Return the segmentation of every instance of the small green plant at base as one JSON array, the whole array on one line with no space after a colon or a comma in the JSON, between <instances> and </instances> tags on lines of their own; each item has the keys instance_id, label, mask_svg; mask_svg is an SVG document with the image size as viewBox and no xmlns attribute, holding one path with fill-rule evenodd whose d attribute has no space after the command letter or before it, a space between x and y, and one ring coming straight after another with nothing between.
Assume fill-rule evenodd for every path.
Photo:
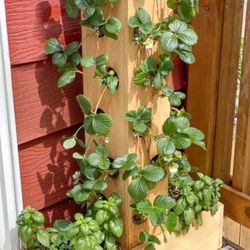
<instances>
[{"instance_id":1,"label":"small green plant at base","mask_svg":"<svg viewBox=\"0 0 250 250\"><path fill-rule=\"evenodd\" d=\"M91 206L88 210L86 215L79 213L75 213L75 222L70 222L66 220L55 220L53 227L44 227L44 216L39 212L29 206L24 209L17 219L17 223L20 237L25 244L26 242L28 249L47 249L54 250L58 249L65 250L84 250L88 249L93 250L101 249L112 250L117 248L117 239L122 235L123 229L123 223L120 217L119 211L119 207L122 201L119 195L115 193L110 195L107 201L98 199Z\"/></svg>"},{"instance_id":2,"label":"small green plant at base","mask_svg":"<svg viewBox=\"0 0 250 250\"><path fill-rule=\"evenodd\" d=\"M178 172L170 176L171 184L169 190L170 194L174 197L178 197L176 201L176 205L173 209L173 212L176 218L175 226L172 231L179 234L187 232L193 223L200 225L202 224L202 211L210 211L213 216L218 210L218 205L220 197L219 191L224 182L218 179L213 180L213 179L200 173L197 173L199 180L194 180L186 173L182 172Z\"/></svg>"}]
</instances>

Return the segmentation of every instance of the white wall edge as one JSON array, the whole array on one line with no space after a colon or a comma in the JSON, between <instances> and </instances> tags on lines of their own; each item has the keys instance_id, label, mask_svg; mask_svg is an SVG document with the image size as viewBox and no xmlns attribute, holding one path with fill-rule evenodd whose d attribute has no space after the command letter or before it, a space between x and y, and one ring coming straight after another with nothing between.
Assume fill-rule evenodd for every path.
<instances>
[{"instance_id":1,"label":"white wall edge","mask_svg":"<svg viewBox=\"0 0 250 250\"><path fill-rule=\"evenodd\" d=\"M22 199L20 173L17 142L14 107L12 88L11 71L6 20L5 1L0 1L0 250L15 250L19 249L19 243L16 226L16 220L17 214L23 209Z\"/></svg>"}]
</instances>

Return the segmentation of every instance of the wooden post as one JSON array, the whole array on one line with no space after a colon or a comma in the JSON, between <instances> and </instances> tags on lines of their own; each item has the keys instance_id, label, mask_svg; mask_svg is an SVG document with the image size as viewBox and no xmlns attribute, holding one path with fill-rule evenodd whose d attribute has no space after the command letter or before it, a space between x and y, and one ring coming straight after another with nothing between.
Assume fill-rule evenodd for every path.
<instances>
[{"instance_id":1,"label":"wooden post","mask_svg":"<svg viewBox=\"0 0 250 250\"><path fill-rule=\"evenodd\" d=\"M157 154L155 144L149 136L139 139L134 137L128 123L124 118L125 113L131 110L136 110L141 106L151 107L153 115L151 133L160 135L163 123L169 115L170 107L166 99L159 98L159 92L152 89L138 86L133 83L134 71L137 65L142 62L145 57L144 50L138 52L139 48L133 41L133 30L128 27L128 21L129 17L135 15L137 7L142 7L148 11L152 17L154 22L167 16L169 10L167 9L165 0L154 0L148 1L138 0L132 1L121 1L111 10L111 14L118 17L121 21L123 25L117 41L112 40L104 37L100 38L94 37L93 33L87 29L83 28L83 55L97 56L104 53L108 55L110 59L108 66L112 67L116 72L119 78L119 85L118 92L115 96L111 96L106 92L102 101L100 107L104 112L112 116L114 123L111 131L109 135L110 139L108 146L111 158L115 158L130 153L136 152L139 156L140 161L145 165ZM140 231L146 230L157 235L161 235L161 231L156 231L148 221L141 225L137 225L133 223L133 216L130 207L131 201L127 189L130 180L123 181L120 174L119 178L114 180L109 179L109 192L117 192L123 197L122 214L125 227L123 236L120 242L122 250L143 249L143 245L139 246L140 242L138 236ZM222 228L221 223L223 215L223 209L222 208L216 217L205 215L206 224L218 228L209 229L213 234L209 239L215 247L205 248L209 250L215 250L220 247L220 243ZM186 244L191 247L194 239L198 240L197 249L203 249L203 245L212 246L207 244L206 239L200 240L200 236L196 237L197 230L192 229L193 234L190 239L189 234L181 238L171 237L167 244L162 240L161 250L169 246L173 250L180 250L178 242L180 238L182 246ZM88 75L84 77L84 94L88 96L95 106L101 93L101 89L96 80L92 78L94 71L92 68L84 71ZM159 182L155 189L149 194L149 199L153 199L159 194L167 193L167 181ZM207 226L204 226L199 235L203 236L207 234ZM110 15L110 9L107 9L107 15Z\"/></svg>"},{"instance_id":2,"label":"wooden post","mask_svg":"<svg viewBox=\"0 0 250 250\"><path fill-rule=\"evenodd\" d=\"M148 137L139 139L134 137L128 123L124 118L125 113L131 110L136 110L141 106L151 107L153 116L152 133L157 134L161 133L162 124L169 115L170 107L166 98L159 98L159 92L151 89L138 86L133 83L134 71L136 67L145 57L143 50L139 53L139 48L133 41L133 30L127 26L129 17L135 15L137 7L142 7L147 10L155 22L167 15L167 8L164 0L157 0L147 1L138 0L134 1L121 1L111 10L111 14L118 17L121 21L123 25L117 41L104 37L100 38L94 37L93 32L83 28L83 55L97 56L104 53L108 55L110 59L108 66L112 67L116 72L119 78L119 85L117 94L111 97L107 91L102 101L100 107L104 112L112 116L114 123L111 131L109 135L110 139L108 146L110 157L115 158L130 153L137 152L144 164L148 163L156 154L155 143ZM110 192L117 192L122 196L123 200L122 214L125 224L125 229L121 243L122 249L127 250L131 249L139 244L138 234L142 229L150 227L147 223L139 226L133 223L132 218L132 211L130 208L131 201L127 189L129 181L123 181L120 174L119 180L109 180ZM96 80L92 78L93 69L84 71L90 76L84 76L84 94L90 98L94 106L100 95L101 89ZM166 182L159 184L151 193L152 198L159 194L158 189L162 193L167 192L167 183ZM107 15L110 15L110 9L107 9Z\"/></svg>"},{"instance_id":3,"label":"wooden post","mask_svg":"<svg viewBox=\"0 0 250 250\"><path fill-rule=\"evenodd\" d=\"M233 171L233 177L232 186L237 189L250 196L250 173L249 169L250 149L250 133L249 135L250 127L250 110L249 106L250 96L250 67L249 69L250 61L250 50L249 46L250 42L250 7L248 4L247 11L247 16L246 21L244 45L243 64L242 75L240 87L239 105L238 118L237 132L236 137L234 166Z\"/></svg>"},{"instance_id":4,"label":"wooden post","mask_svg":"<svg viewBox=\"0 0 250 250\"><path fill-rule=\"evenodd\" d=\"M196 32L198 33L199 39L198 43L194 48L194 54L196 58L196 62L189 67L189 75L187 91L187 110L192 116L192 125L202 130L206 137L207 151L204 151L197 147L192 147L188 149L189 160L195 166L208 175L212 175L215 129L217 101L217 92L220 62L221 44L225 0L220 1L214 0L202 0L200 3L200 13L194 20L192 23Z\"/></svg>"}]
</instances>

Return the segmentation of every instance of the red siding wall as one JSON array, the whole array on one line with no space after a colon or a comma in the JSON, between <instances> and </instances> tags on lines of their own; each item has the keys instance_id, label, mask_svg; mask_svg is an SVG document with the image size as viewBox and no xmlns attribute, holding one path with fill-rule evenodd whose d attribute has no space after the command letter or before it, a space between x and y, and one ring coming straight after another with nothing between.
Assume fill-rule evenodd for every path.
<instances>
[{"instance_id":1,"label":"red siding wall","mask_svg":"<svg viewBox=\"0 0 250 250\"><path fill-rule=\"evenodd\" d=\"M44 53L44 43L50 37L56 37L67 43L71 41L80 39L80 31L79 20L73 20L67 17L64 8L64 1L60 0L5 0L6 4L12 74L18 140L24 205L30 205L43 211L49 217L48 222L55 218L70 215L70 210L75 210L76 206L65 198L65 193L71 184L71 176L77 167L71 158L71 152L65 152L62 147L62 136L72 134L76 125L82 122L82 115L75 101L75 96L82 92L82 81L79 77L76 83L60 90L55 86L58 75L56 69ZM179 64L173 76L174 86L182 87L184 81L183 64Z\"/></svg>"},{"instance_id":2,"label":"red siding wall","mask_svg":"<svg viewBox=\"0 0 250 250\"><path fill-rule=\"evenodd\" d=\"M62 136L67 135L71 135L77 124L81 123L82 119L82 115L75 101L75 96L82 92L82 80L79 78L77 82L61 90L56 87L56 81L58 77L57 71L45 54L43 50L45 41L50 37L57 37L63 41L69 42L76 39L80 39L80 31L79 20L74 20L67 18L63 8L64 2L60 0L6 0L7 18L13 86L20 160L23 197L24 205L30 204L36 208L42 210L48 217L48 223L57 217L70 216L70 211L76 207L71 202L66 199L65 194L71 184L71 176L76 168L75 163L71 159L71 152L65 152L62 147Z\"/></svg>"}]
</instances>

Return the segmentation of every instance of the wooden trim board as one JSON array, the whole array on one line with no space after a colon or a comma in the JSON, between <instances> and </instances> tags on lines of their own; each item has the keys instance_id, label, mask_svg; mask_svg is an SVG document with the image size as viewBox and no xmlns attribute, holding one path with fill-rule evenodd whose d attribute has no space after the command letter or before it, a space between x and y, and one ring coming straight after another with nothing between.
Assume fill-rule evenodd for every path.
<instances>
[{"instance_id":1,"label":"wooden trim board","mask_svg":"<svg viewBox=\"0 0 250 250\"><path fill-rule=\"evenodd\" d=\"M22 208L22 198L20 174L18 154L14 107L12 88L10 61L9 54L7 30L5 5L5 1L0 1L0 249L5 250L15 250L19 249L19 240L17 234L16 221L16 217Z\"/></svg>"},{"instance_id":2,"label":"wooden trim board","mask_svg":"<svg viewBox=\"0 0 250 250\"><path fill-rule=\"evenodd\" d=\"M162 233L158 236L163 244L159 245L155 245L156 250L164 250L168 249L173 250L215 250L219 249L222 245L223 220L223 206L221 203L219 209L215 216L211 216L210 212L203 212L203 225L198 228L192 227L188 233L182 236L177 236L173 234L171 235L167 235L168 242L164 243L164 237ZM144 245L140 245L132 250L144 250Z\"/></svg>"},{"instance_id":3,"label":"wooden trim board","mask_svg":"<svg viewBox=\"0 0 250 250\"><path fill-rule=\"evenodd\" d=\"M250 198L249 196L242 193L229 186L225 185L224 185L221 192L222 198L221 196L221 201L225 206L225 215L239 223L248 228L250 228Z\"/></svg>"}]
</instances>

